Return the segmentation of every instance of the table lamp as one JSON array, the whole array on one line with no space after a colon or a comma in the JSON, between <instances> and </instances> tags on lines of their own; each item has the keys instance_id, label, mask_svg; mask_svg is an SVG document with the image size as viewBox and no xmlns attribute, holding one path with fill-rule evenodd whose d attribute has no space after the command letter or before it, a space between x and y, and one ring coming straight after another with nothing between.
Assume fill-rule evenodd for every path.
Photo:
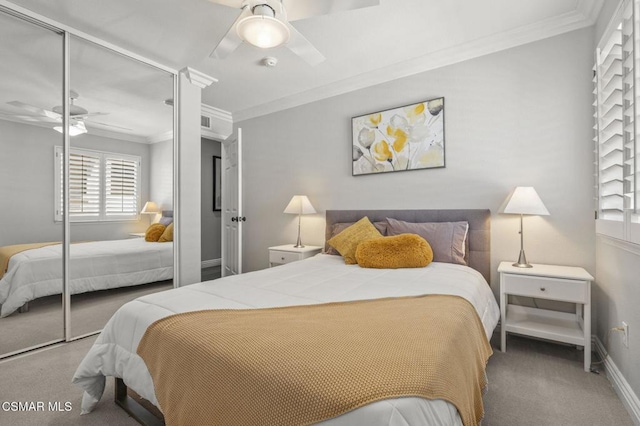
<instances>
[{"instance_id":1,"label":"table lamp","mask_svg":"<svg viewBox=\"0 0 640 426\"><path fill-rule=\"evenodd\" d=\"M510 214L520 214L520 239L521 247L518 261L512 266L524 268L530 268L533 266L527 262L523 245L523 215L549 215L549 212L533 187L517 187L511 195L504 209L503 213Z\"/></svg>"},{"instance_id":2,"label":"table lamp","mask_svg":"<svg viewBox=\"0 0 640 426\"><path fill-rule=\"evenodd\" d=\"M316 211L310 202L307 196L301 195L294 195L289 203L285 208L284 213L291 214L298 214L298 233L297 244L293 247L298 248L303 248L304 246L301 242L300 231L301 215L306 214L312 214L316 213Z\"/></svg>"},{"instance_id":3,"label":"table lamp","mask_svg":"<svg viewBox=\"0 0 640 426\"><path fill-rule=\"evenodd\" d=\"M141 214L155 215L151 218L151 222L152 221L156 214L160 213L160 209L156 203L152 201L147 201L149 202L146 202L143 208L140 213Z\"/></svg>"}]
</instances>

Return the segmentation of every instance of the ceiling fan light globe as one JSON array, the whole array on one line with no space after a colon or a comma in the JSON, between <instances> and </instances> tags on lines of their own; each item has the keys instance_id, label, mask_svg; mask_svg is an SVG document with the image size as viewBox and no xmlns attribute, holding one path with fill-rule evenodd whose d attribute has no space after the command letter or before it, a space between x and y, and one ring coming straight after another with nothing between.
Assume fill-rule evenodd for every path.
<instances>
[{"instance_id":1,"label":"ceiling fan light globe","mask_svg":"<svg viewBox=\"0 0 640 426\"><path fill-rule=\"evenodd\" d=\"M282 22L277 19L261 15L254 15L242 19L238 23L236 29L239 37L245 41L257 47L264 48L271 48L279 46L287 42L290 36L290 32L287 26Z\"/></svg>"},{"instance_id":2,"label":"ceiling fan light globe","mask_svg":"<svg viewBox=\"0 0 640 426\"><path fill-rule=\"evenodd\" d=\"M82 134L87 133L87 130L83 123L79 122L80 123L72 124L69 128L69 136L76 136ZM56 126L52 129L60 133L63 133L63 127L61 126Z\"/></svg>"}]
</instances>

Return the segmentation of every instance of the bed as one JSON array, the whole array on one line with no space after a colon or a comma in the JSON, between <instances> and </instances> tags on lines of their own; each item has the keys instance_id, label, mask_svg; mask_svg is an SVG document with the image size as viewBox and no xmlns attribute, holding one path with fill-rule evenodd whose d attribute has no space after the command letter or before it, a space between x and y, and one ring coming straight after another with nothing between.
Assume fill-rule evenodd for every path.
<instances>
[{"instance_id":1,"label":"bed","mask_svg":"<svg viewBox=\"0 0 640 426\"><path fill-rule=\"evenodd\" d=\"M89 242L70 244L70 292L73 294L131 286L173 279L173 242L162 243L146 242L144 238L130 238L132 239ZM62 244L53 244L20 252L10 257L7 270L0 281L0 317L8 316L29 302L38 298L62 293Z\"/></svg>"},{"instance_id":2,"label":"bed","mask_svg":"<svg viewBox=\"0 0 640 426\"><path fill-rule=\"evenodd\" d=\"M499 320L499 309L489 285L489 224L490 212L486 210L400 210L344 211L333 210L326 213L328 237L335 223L354 222L366 215L374 222L390 217L409 222L440 222L465 221L469 223L465 256L469 266L435 262L423 269L367 269L354 265L345 265L341 257L323 254L301 261L263 270L201 283L142 297L125 305L115 313L77 369L72 381L84 390L82 413L91 412L103 395L106 377L118 377L117 400L122 401L122 393L128 387L157 407L158 402L149 370L136 351L145 331L155 322L174 314L213 309L247 309L327 304L333 302L343 302L435 294L459 296L469 302L475 310L488 340ZM462 421L455 406L441 399L429 400L417 397L402 397L376 401L322 422L330 426L362 424L383 426L436 424L461 425Z\"/></svg>"}]
</instances>

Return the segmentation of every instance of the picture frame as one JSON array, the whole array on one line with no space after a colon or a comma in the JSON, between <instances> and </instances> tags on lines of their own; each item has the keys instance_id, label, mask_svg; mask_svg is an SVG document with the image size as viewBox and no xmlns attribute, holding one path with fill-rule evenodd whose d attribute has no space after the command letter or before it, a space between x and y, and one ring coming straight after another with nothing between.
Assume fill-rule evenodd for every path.
<instances>
[{"instance_id":1,"label":"picture frame","mask_svg":"<svg viewBox=\"0 0 640 426\"><path fill-rule=\"evenodd\" d=\"M222 207L222 181L221 176L222 172L221 157L219 156L213 156L213 211L221 211Z\"/></svg>"},{"instance_id":2,"label":"picture frame","mask_svg":"<svg viewBox=\"0 0 640 426\"><path fill-rule=\"evenodd\" d=\"M444 119L445 109L444 97L439 97L403 106L352 117L352 176L437 168L445 168L445 132Z\"/></svg>"}]
</instances>

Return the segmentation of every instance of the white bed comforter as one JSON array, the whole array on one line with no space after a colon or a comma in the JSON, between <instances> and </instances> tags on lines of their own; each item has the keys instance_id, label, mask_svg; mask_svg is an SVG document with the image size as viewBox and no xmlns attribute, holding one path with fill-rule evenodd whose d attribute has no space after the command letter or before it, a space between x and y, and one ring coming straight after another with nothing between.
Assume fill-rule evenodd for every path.
<instances>
[{"instance_id":1,"label":"white bed comforter","mask_svg":"<svg viewBox=\"0 0 640 426\"><path fill-rule=\"evenodd\" d=\"M70 249L70 290L72 294L136 285L171 279L173 275L173 242L157 243L146 242L143 237L134 239L101 241L71 244ZM27 302L42 297L62 293L62 245L58 244L25 251L12 256L9 262L7 271L0 281L0 317L8 316Z\"/></svg>"},{"instance_id":2,"label":"white bed comforter","mask_svg":"<svg viewBox=\"0 0 640 426\"><path fill-rule=\"evenodd\" d=\"M268 269L191 285L142 297L126 304L114 314L76 371L73 382L85 390L82 406L83 414L92 411L104 392L106 376L122 377L126 385L148 400L157 405L152 379L143 361L135 352L148 326L155 321L172 314L205 309L237 309L300 305L425 294L448 294L462 296L474 306L484 326L487 336L491 335L499 319L499 309L492 291L480 273L466 266L441 263L433 263L424 268L386 270L361 268L357 265L345 265L340 256L318 255L312 258ZM407 397L375 402L322 423L331 426L346 425L397 426L434 424L461 425L461 420L454 406L446 401Z\"/></svg>"}]
</instances>

